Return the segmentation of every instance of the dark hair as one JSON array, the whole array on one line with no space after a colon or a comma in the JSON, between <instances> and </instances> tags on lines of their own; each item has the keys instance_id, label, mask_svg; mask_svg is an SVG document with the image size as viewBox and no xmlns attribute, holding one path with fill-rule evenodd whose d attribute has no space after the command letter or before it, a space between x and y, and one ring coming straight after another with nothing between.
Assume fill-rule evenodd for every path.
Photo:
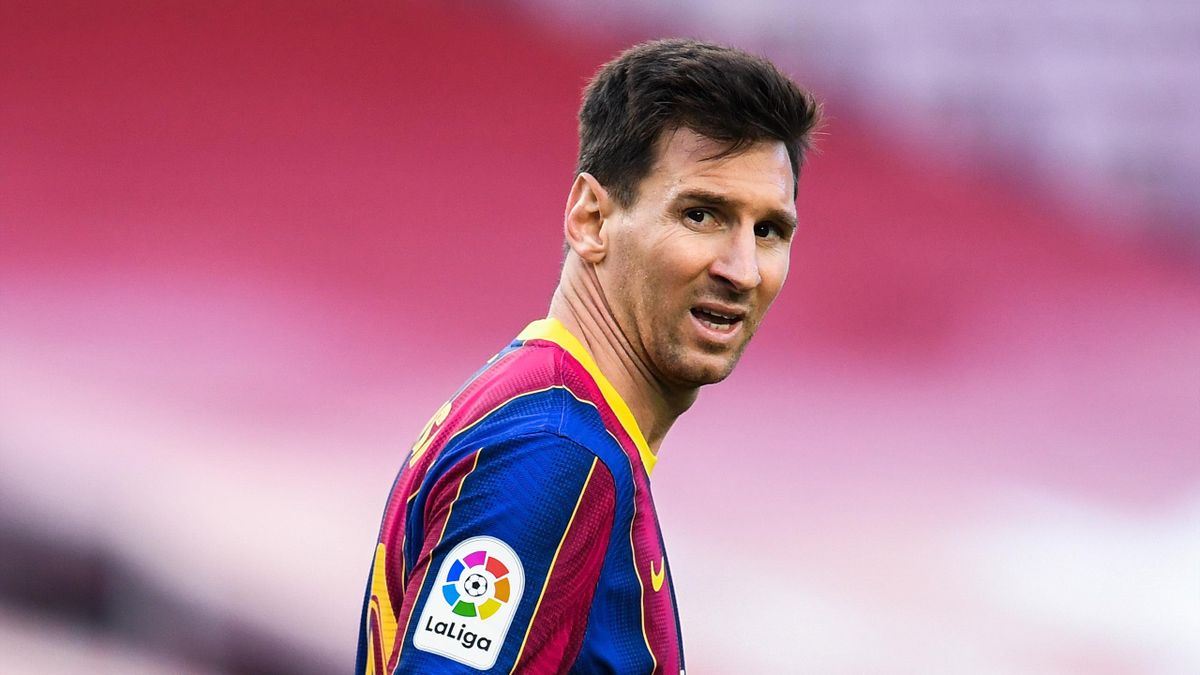
<instances>
[{"instance_id":1,"label":"dark hair","mask_svg":"<svg viewBox=\"0 0 1200 675\"><path fill-rule=\"evenodd\" d=\"M637 44L603 66L587 86L579 116L580 145L577 172L588 172L604 185L619 205L629 206L636 201L638 184L652 170L657 140L666 132L685 127L728 146L721 156L734 154L761 140L781 140L787 148L795 182L820 114L818 103L767 60L733 48L693 40L667 39Z\"/></svg>"}]
</instances>

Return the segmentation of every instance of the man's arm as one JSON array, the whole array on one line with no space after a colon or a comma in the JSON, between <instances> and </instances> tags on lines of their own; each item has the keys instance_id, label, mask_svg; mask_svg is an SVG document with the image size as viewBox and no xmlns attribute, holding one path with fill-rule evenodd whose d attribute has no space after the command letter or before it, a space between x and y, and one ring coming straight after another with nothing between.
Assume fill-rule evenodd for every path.
<instances>
[{"instance_id":1,"label":"man's arm","mask_svg":"<svg viewBox=\"0 0 1200 675\"><path fill-rule=\"evenodd\" d=\"M568 671L579 650L613 525L616 487L606 466L590 451L569 439L543 431L490 445L470 454L443 473L425 501L424 540L410 575L398 623L404 631L395 673L511 671L517 668L539 672Z\"/></svg>"}]
</instances>

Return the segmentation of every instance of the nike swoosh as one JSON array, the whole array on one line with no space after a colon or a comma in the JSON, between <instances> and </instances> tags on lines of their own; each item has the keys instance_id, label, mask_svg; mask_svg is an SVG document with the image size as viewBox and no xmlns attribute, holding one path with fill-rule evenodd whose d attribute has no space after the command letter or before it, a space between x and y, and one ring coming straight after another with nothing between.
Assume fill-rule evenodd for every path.
<instances>
[{"instance_id":1,"label":"nike swoosh","mask_svg":"<svg viewBox=\"0 0 1200 675\"><path fill-rule=\"evenodd\" d=\"M653 559L650 563L650 567L652 587L655 592L661 591L665 578L665 560L660 558L659 568L658 572L655 572Z\"/></svg>"}]
</instances>

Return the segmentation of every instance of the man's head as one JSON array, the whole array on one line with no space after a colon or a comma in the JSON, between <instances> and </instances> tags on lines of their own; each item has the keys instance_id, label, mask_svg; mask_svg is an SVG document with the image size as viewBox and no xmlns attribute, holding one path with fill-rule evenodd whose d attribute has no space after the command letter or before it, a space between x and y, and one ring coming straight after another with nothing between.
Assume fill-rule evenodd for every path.
<instances>
[{"instance_id":1,"label":"man's head","mask_svg":"<svg viewBox=\"0 0 1200 675\"><path fill-rule=\"evenodd\" d=\"M723 152L733 154L756 141L772 140L784 143L795 181L811 141L811 133L819 118L817 102L768 61L739 50L693 40L669 39L649 42L632 47L601 68L586 89L579 117L580 146L576 173L588 173L595 177L621 206L630 206L636 198L638 184L652 169L657 141L667 132L684 127L723 144Z\"/></svg>"},{"instance_id":2,"label":"man's head","mask_svg":"<svg viewBox=\"0 0 1200 675\"><path fill-rule=\"evenodd\" d=\"M592 269L606 308L638 359L666 386L687 390L724 379L731 371L786 277L791 238L795 225L795 193L798 171L819 113L815 101L767 61L733 49L686 40L665 40L635 46L602 68L587 89L580 115L579 174L571 192L566 221L567 246Z\"/></svg>"}]
</instances>

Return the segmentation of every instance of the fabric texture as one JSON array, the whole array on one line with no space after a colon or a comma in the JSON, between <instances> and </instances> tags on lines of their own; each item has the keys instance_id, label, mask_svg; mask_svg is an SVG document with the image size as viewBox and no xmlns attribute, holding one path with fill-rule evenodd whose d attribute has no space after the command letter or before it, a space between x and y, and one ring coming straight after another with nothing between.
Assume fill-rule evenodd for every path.
<instances>
[{"instance_id":1,"label":"fabric texture","mask_svg":"<svg viewBox=\"0 0 1200 675\"><path fill-rule=\"evenodd\" d=\"M664 548L651 497L649 475L654 461L630 412L581 345L557 320L536 321L477 373L434 416L416 442L395 481L385 511L363 605L356 673L371 675L398 673L485 672L677 673L683 670L682 641Z\"/></svg>"}]
</instances>

